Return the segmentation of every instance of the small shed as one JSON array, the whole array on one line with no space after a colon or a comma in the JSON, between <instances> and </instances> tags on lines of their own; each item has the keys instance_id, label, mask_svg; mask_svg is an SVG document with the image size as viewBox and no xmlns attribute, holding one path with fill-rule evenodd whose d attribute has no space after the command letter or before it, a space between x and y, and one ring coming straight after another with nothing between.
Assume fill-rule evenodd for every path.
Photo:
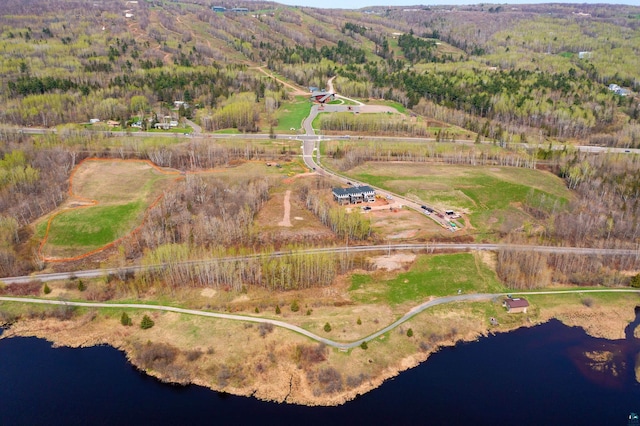
<instances>
[{"instance_id":1,"label":"small shed","mask_svg":"<svg viewBox=\"0 0 640 426\"><path fill-rule=\"evenodd\" d=\"M527 300L523 298L511 298L509 297L505 299L503 304L506 308L508 313L526 313L529 306L529 304Z\"/></svg>"}]
</instances>

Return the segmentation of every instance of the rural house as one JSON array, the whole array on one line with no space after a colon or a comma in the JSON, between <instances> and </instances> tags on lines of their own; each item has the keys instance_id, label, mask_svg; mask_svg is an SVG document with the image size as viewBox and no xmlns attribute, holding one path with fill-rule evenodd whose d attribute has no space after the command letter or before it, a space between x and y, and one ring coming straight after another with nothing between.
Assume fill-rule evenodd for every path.
<instances>
[{"instance_id":1,"label":"rural house","mask_svg":"<svg viewBox=\"0 0 640 426\"><path fill-rule=\"evenodd\" d=\"M507 313L526 313L528 308L529 304L527 300L523 298L511 298L509 297L504 300L503 306L507 307Z\"/></svg>"},{"instance_id":2,"label":"rural house","mask_svg":"<svg viewBox=\"0 0 640 426\"><path fill-rule=\"evenodd\" d=\"M355 204L365 202L375 202L375 190L369 186L363 185L365 186L356 186L348 188L333 188L332 192L334 197L334 200L340 204Z\"/></svg>"}]
</instances>

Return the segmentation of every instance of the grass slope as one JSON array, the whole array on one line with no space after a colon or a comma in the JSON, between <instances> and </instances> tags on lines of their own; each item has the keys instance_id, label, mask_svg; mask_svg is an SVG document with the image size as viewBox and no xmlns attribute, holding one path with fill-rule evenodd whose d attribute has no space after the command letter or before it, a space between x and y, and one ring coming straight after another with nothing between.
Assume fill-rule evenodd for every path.
<instances>
[{"instance_id":1,"label":"grass slope","mask_svg":"<svg viewBox=\"0 0 640 426\"><path fill-rule=\"evenodd\" d=\"M407 302L421 302L432 296L443 296L457 294L459 290L465 293L501 292L505 291L495 274L476 254L468 253L459 253L430 256L419 256L408 272L394 274L392 278L380 278L362 274L354 274L351 278L350 294L354 300L364 303L385 303L393 305L397 305Z\"/></svg>"},{"instance_id":2,"label":"grass slope","mask_svg":"<svg viewBox=\"0 0 640 426\"><path fill-rule=\"evenodd\" d=\"M97 204L63 211L52 219L44 250L44 254L62 257L73 257L104 246L124 236L141 223L144 212L174 175L161 173L145 162L139 161L85 161L78 166L73 175L72 189L73 193L71 200L92 200ZM43 221L36 227L36 235L41 238L45 237L47 223Z\"/></svg>"}]
</instances>

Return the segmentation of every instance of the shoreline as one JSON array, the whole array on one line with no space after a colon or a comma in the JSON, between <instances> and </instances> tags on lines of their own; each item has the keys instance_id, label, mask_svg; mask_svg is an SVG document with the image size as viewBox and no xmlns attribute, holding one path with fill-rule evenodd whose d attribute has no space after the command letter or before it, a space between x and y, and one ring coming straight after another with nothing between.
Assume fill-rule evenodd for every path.
<instances>
[{"instance_id":1,"label":"shoreline","mask_svg":"<svg viewBox=\"0 0 640 426\"><path fill-rule=\"evenodd\" d=\"M201 349L194 356L192 349L162 334L161 327L156 328L156 335L152 336L139 328L118 326L112 318L101 317L93 310L65 321L52 318L19 320L5 327L0 339L15 337L37 337L52 342L54 347L84 347L108 345L123 352L128 362L139 370L163 382L183 385L194 384L219 392L254 397L260 400L311 406L332 406L341 405L380 386L386 381L409 369L416 367L442 348L454 346L458 343L476 341L491 334L506 333L522 327L531 327L556 319L568 326L580 326L588 335L613 340L624 338L624 329L634 318L635 299L629 298L627 304L616 309L606 306L586 311L573 306L544 309L534 318L527 316L519 317L517 323L501 326L466 327L454 336L443 335L424 350L401 353L389 359L387 365L378 366L373 353L356 348L345 357L340 349L325 350L326 358L317 363L302 361L294 362L291 355L302 348L313 347L306 338L281 329L273 330L263 341L269 350L269 354L250 352L245 356L232 350L223 364L218 364L216 358L218 351ZM346 379L354 364L369 362L371 374L360 382L333 392L320 392L312 378L322 369L336 368ZM166 364L149 362L144 348L174 351L174 359ZM165 324L174 324L184 320L177 314L167 314L159 320L170 320ZM238 324L223 324L224 328L242 330L242 326ZM266 364L272 359L271 367L257 367ZM195 362L188 362L190 356L197 357ZM390 341L399 333L389 334ZM245 327L247 335L253 327ZM228 336L237 337L231 330Z\"/></svg>"}]
</instances>

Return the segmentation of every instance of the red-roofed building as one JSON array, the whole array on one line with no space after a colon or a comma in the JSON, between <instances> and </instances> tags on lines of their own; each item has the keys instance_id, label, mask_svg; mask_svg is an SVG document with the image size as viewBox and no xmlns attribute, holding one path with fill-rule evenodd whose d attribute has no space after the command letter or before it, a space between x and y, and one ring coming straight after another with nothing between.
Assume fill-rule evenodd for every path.
<instances>
[{"instance_id":1,"label":"red-roofed building","mask_svg":"<svg viewBox=\"0 0 640 426\"><path fill-rule=\"evenodd\" d=\"M503 304L507 309L507 313L526 313L529 306L529 304L527 300L523 298L506 298Z\"/></svg>"}]
</instances>

